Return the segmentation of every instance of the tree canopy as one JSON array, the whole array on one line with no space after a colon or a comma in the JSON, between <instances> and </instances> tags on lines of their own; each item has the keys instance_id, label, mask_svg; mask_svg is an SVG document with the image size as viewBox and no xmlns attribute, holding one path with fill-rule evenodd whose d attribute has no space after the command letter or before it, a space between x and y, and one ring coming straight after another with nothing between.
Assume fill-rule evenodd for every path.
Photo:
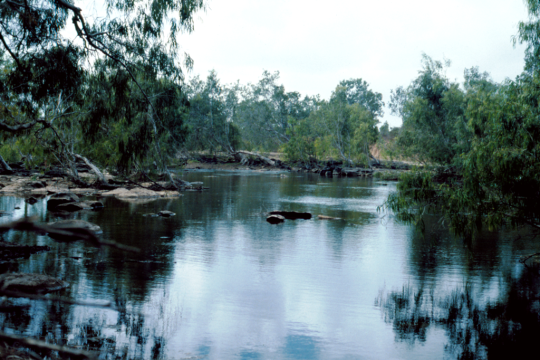
<instances>
[{"instance_id":1,"label":"tree canopy","mask_svg":"<svg viewBox=\"0 0 540 360\"><path fill-rule=\"evenodd\" d=\"M514 80L507 80L500 84L494 83L487 74L473 68L465 71L463 87L450 82L441 74L442 66L428 58L424 58L424 67L419 76L407 89L401 88L394 92L392 108L402 116L404 122L402 130L398 138L403 148L417 154L427 167L402 176L396 193L390 195L384 206L394 211L399 219L422 225L425 214L440 214L443 221L458 235L473 236L484 227L493 230L506 226L530 226L540 229L540 218L537 205L540 200L540 119L540 73L535 65L538 54L539 2L527 1L532 21L520 24L519 40L528 44L525 71Z\"/></svg>"},{"instance_id":2,"label":"tree canopy","mask_svg":"<svg viewBox=\"0 0 540 360\"><path fill-rule=\"evenodd\" d=\"M186 56L182 64L176 39L179 31L193 31L193 15L204 8L203 0L185 0L177 1L159 0L145 1L105 0L103 12L99 17L86 17L82 9L68 0L32 0L21 2L5 0L0 3L0 50L3 82L0 86L0 129L5 141L7 134L16 134L19 142L28 142L28 138L38 139L30 142L52 150L61 149L52 153L58 161L69 167L76 157L77 152L86 153L95 152L96 147L88 147L89 140L106 139L98 144L110 153L118 154L117 165L121 168L129 167L134 161L149 158L155 159L165 168L165 150L161 145L162 141L172 142L183 137L182 108L187 104L181 90L184 66L189 66L192 60Z\"/></svg>"}]
</instances>

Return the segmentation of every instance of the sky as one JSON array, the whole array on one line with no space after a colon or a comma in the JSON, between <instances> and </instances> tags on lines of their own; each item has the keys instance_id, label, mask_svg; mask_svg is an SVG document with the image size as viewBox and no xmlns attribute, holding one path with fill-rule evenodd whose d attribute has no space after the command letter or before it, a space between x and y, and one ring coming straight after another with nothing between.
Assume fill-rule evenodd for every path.
<instances>
[{"instance_id":1,"label":"sky","mask_svg":"<svg viewBox=\"0 0 540 360\"><path fill-rule=\"evenodd\" d=\"M516 35L519 21L527 20L526 6L522 0L452 0L446 1L420 0L337 0L333 1L309 0L210 0L206 11L197 14L194 33L182 35L179 40L182 50L193 58L194 66L187 78L197 75L205 78L210 70L215 70L223 85L239 80L241 84L254 83L260 79L264 70L280 72L280 81L287 91L296 91L304 95L319 95L327 100L339 82L344 79L361 78L368 82L372 90L383 94L383 102L388 103L392 89L410 84L421 68L421 61L423 52L436 60L448 59L452 62L447 74L450 79L462 82L464 69L476 66L489 73L496 82L515 78L523 69L524 45L513 46L512 37ZM401 118L391 115L387 107L381 122L388 121L391 126L401 126Z\"/></svg>"}]
</instances>

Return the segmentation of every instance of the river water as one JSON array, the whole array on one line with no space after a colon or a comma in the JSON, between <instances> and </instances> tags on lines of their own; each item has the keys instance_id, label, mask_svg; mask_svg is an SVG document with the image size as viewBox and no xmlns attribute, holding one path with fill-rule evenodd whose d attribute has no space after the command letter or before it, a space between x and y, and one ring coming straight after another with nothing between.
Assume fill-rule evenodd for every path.
<instances>
[{"instance_id":1,"label":"river water","mask_svg":"<svg viewBox=\"0 0 540 360\"><path fill-rule=\"evenodd\" d=\"M75 299L114 303L115 310L24 300L14 302L30 306L13 313L0 314L3 331L38 337L52 343L99 351L102 358L211 359L436 359L464 357L470 350L478 358L487 357L491 350L472 320L473 308L486 313L498 304L511 302L511 291L520 280L519 291L536 285L537 270L525 267L517 261L521 255L540 251L539 243L526 234L511 232L485 234L474 241L455 240L434 220L427 219L427 230L424 236L409 226L396 223L392 216L376 209L395 188L395 183L363 178L324 178L313 174L207 171L183 173L186 181L203 181L210 189L203 192L186 192L181 198L130 202L105 197L103 210L78 212L68 217L87 220L103 227L103 238L142 248L139 255L108 248L98 249L84 243L66 244L56 242L47 237L13 231L2 235L4 240L51 246L50 251L34 255L15 264L1 264L1 270L48 274L68 281L72 285L59 294ZM18 197L1 197L0 209L11 211L11 215L0 218L3 223L26 215L36 216L42 221L56 221L60 215L46 211L46 198L31 206ZM265 213L274 209L302 211L336 217L341 220L288 220L283 224L271 225L265 221ZM170 218L141 216L168 209L177 215ZM457 321L448 318L456 308L459 314ZM504 316L498 315L488 321L498 321Z\"/></svg>"}]
</instances>

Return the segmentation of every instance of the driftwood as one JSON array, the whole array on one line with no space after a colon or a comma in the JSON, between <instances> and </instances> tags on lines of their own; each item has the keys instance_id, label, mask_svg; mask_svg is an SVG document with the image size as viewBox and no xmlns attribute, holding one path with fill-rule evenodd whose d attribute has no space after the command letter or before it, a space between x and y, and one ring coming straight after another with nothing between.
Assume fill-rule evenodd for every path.
<instances>
[{"instance_id":1,"label":"driftwood","mask_svg":"<svg viewBox=\"0 0 540 360\"><path fill-rule=\"evenodd\" d=\"M140 249L134 247L121 244L116 242L103 240L99 239L93 231L85 228L71 226L67 225L63 227L54 226L36 223L32 218L24 218L23 219L0 225L0 231L12 229L23 231L30 231L40 233L48 233L67 242L82 240L89 242L97 246L105 245L127 251L134 252L140 252Z\"/></svg>"},{"instance_id":2,"label":"driftwood","mask_svg":"<svg viewBox=\"0 0 540 360\"><path fill-rule=\"evenodd\" d=\"M66 356L68 356L74 359L97 359L96 354L83 350L76 349L47 343L36 339L28 338L11 334L0 332L0 339L4 342L20 346L22 346L38 350L54 351Z\"/></svg>"},{"instance_id":3,"label":"driftwood","mask_svg":"<svg viewBox=\"0 0 540 360\"><path fill-rule=\"evenodd\" d=\"M248 155L256 157L260 159L266 163L271 166L276 166L276 162L273 160L256 153L247 151L239 150L234 154ZM245 159L242 160L245 161Z\"/></svg>"},{"instance_id":4,"label":"driftwood","mask_svg":"<svg viewBox=\"0 0 540 360\"><path fill-rule=\"evenodd\" d=\"M11 167L9 165L3 158L0 154L0 168L2 168L2 171L13 171Z\"/></svg>"},{"instance_id":5,"label":"driftwood","mask_svg":"<svg viewBox=\"0 0 540 360\"><path fill-rule=\"evenodd\" d=\"M101 183L106 184L106 180L104 174L92 163L85 157L78 154L73 154L74 157L79 160L83 161L96 175Z\"/></svg>"}]
</instances>

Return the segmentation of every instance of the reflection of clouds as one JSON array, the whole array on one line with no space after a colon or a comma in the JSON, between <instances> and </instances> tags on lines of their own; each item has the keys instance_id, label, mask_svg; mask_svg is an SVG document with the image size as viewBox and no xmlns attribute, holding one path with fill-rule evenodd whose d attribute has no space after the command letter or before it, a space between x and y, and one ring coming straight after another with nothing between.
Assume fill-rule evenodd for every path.
<instances>
[{"instance_id":1,"label":"reflection of clouds","mask_svg":"<svg viewBox=\"0 0 540 360\"><path fill-rule=\"evenodd\" d=\"M113 345L117 352L133 358L151 358L152 349L158 348L170 359L203 355L210 359L308 359L357 359L442 358L445 337L428 331L428 341L419 348L395 342L391 325L385 324L373 302L382 287L393 289L409 282L442 288L448 283L463 282L464 276L485 278L490 288L500 259L491 263L487 272L484 263L473 265L459 244L448 241L431 242L417 238L409 227L383 221L375 211L395 185L369 187L371 181L364 179L330 179L322 185L306 185L307 181L320 182L318 177L291 176L287 178L256 174L209 177L207 173L192 173L185 180L202 181L212 190L202 193L186 193L181 199L159 199L147 204L130 204L114 199L103 199L106 208L99 212L80 212L69 216L100 224L104 230L104 238L139 246L144 250L140 256L124 254L108 248L96 249L80 243L59 244L38 236L38 240L54 243L54 249L45 254L38 254L20 265L20 271L54 274L73 283L64 295L87 300L110 300L128 311L122 312L76 306L68 308L65 322L68 326L67 338L74 343L80 342L80 328L92 321L92 326L101 328L101 336L114 339ZM340 217L344 221L301 220L291 221L275 226L266 223L263 211L281 208ZM178 216L169 219L143 218L141 214L163 209L173 210ZM487 257L511 256L510 248L488 248ZM55 220L53 215L46 213L44 202L32 209L49 221ZM2 206L24 206L21 199L3 198ZM42 310L31 324L39 333L38 324L48 321ZM82 260L65 259L66 254L84 255Z\"/></svg>"},{"instance_id":2,"label":"reflection of clouds","mask_svg":"<svg viewBox=\"0 0 540 360\"><path fill-rule=\"evenodd\" d=\"M262 225L236 223L232 228L215 221L212 229L206 229L212 238L201 242L203 229L199 228L186 229L175 250L176 264L169 283L163 288L155 289L151 298L159 299L165 293L165 318L157 321L169 335L167 350L170 355L186 354L200 354L202 348L207 349L209 358L308 358L324 358L359 354L373 344L381 341L381 333L387 333L385 343L394 341L392 335L380 320L380 314L373 306L373 298L384 279L374 273L373 267L382 261L372 250L388 230L375 225L365 229L361 239L352 232L340 240L343 251L339 258L334 257L332 241L341 232L325 222L299 222L279 227L269 227L261 231ZM390 272L400 271L402 260L392 262L397 268L386 269ZM387 355L388 351L382 351L380 359ZM210 262L208 252L214 253ZM174 314L175 320L168 314Z\"/></svg>"}]
</instances>

